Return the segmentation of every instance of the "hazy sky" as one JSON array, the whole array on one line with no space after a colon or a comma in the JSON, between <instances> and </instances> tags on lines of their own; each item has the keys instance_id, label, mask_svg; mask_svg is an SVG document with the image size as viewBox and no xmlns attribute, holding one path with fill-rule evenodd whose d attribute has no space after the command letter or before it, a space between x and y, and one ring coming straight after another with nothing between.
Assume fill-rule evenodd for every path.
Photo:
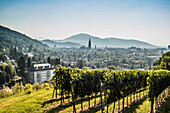
<instances>
[{"instance_id":1,"label":"hazy sky","mask_svg":"<svg viewBox=\"0 0 170 113\"><path fill-rule=\"evenodd\" d=\"M33 38L41 39L38 37L42 37L52 39L63 39L72 35L80 33L86 33L103 38L108 37L114 37L128 39L135 39L148 42L156 45L163 46L167 46L170 42L170 0L0 0L0 24L23 33Z\"/></svg>"}]
</instances>

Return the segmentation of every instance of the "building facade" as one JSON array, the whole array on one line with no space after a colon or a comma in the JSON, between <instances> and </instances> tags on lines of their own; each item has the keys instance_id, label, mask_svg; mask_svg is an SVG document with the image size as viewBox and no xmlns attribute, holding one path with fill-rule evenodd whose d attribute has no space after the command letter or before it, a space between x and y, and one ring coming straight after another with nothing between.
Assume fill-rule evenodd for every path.
<instances>
[{"instance_id":1,"label":"building facade","mask_svg":"<svg viewBox=\"0 0 170 113\"><path fill-rule=\"evenodd\" d=\"M43 63L43 64L41 63L39 64L32 64L32 65L28 70L26 77L26 82L29 83L33 84L34 83L39 82L43 83L51 79L52 79L53 73L54 72L54 68L48 63Z\"/></svg>"}]
</instances>

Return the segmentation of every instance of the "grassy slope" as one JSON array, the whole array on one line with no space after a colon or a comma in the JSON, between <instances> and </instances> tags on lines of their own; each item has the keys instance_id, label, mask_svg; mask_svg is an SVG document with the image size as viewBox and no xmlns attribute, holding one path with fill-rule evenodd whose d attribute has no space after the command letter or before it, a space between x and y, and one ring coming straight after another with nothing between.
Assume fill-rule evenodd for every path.
<instances>
[{"instance_id":1,"label":"grassy slope","mask_svg":"<svg viewBox=\"0 0 170 113\"><path fill-rule=\"evenodd\" d=\"M23 113L23 112L27 113L34 112L43 112L42 105L42 104L44 101L44 99L48 99L51 98L52 93L52 89L48 90L43 90L45 89L38 91L36 93L36 91L31 94L27 94L19 96L18 97L14 96L9 97L0 99L0 112L13 112L11 113L17 112L17 113L21 112Z\"/></svg>"},{"instance_id":2,"label":"grassy slope","mask_svg":"<svg viewBox=\"0 0 170 113\"><path fill-rule=\"evenodd\" d=\"M29 113L35 112L33 113L46 112L54 112L65 113L72 112L73 108L72 105L70 105L62 107L58 106L60 105L60 100L45 104L43 107L43 104L45 99L51 99L52 95L53 88L52 90L52 88L49 90L44 90L44 89L37 91L35 91L31 94L26 94L18 96L13 96L5 98L0 99L0 113L3 112L8 112L12 113L16 112L18 113L22 112ZM142 112L146 110L146 108L148 109L149 102L147 99L146 103L144 100L144 102L141 106L141 103L139 107L139 105L137 105L134 107L132 107L132 110L135 112ZM86 111L88 108L88 100L83 102L84 110ZM76 109L79 113L81 109L81 106L80 102L76 104ZM93 107L94 105L94 100L96 99L91 99L91 103L90 107ZM97 100L98 103L100 101L100 97L98 97ZM67 99L65 101L67 104ZM96 112L101 112L100 110ZM117 105L116 106L117 108Z\"/></svg>"},{"instance_id":3,"label":"grassy slope","mask_svg":"<svg viewBox=\"0 0 170 113\"><path fill-rule=\"evenodd\" d=\"M170 95L166 100L166 101L163 105L160 110L162 113L170 113Z\"/></svg>"},{"instance_id":4,"label":"grassy slope","mask_svg":"<svg viewBox=\"0 0 170 113\"><path fill-rule=\"evenodd\" d=\"M140 101L136 103L131 107L130 108L126 113L148 113L150 111L151 101L150 103L149 98L145 98Z\"/></svg>"}]
</instances>

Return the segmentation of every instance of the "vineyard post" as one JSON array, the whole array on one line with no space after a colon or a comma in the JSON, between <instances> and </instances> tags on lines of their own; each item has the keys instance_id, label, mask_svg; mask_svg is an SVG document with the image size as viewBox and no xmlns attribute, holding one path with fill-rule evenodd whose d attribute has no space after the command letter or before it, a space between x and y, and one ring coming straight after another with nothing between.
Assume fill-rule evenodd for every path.
<instances>
[{"instance_id":1,"label":"vineyard post","mask_svg":"<svg viewBox=\"0 0 170 113\"><path fill-rule=\"evenodd\" d=\"M96 88L97 90L96 84L96 80L97 78L95 76L95 100L94 107L96 104Z\"/></svg>"},{"instance_id":2,"label":"vineyard post","mask_svg":"<svg viewBox=\"0 0 170 113\"><path fill-rule=\"evenodd\" d=\"M113 113L114 113L115 107L115 103L114 101Z\"/></svg>"},{"instance_id":3,"label":"vineyard post","mask_svg":"<svg viewBox=\"0 0 170 113\"><path fill-rule=\"evenodd\" d=\"M130 105L131 103L131 97L132 95L130 93Z\"/></svg>"},{"instance_id":4,"label":"vineyard post","mask_svg":"<svg viewBox=\"0 0 170 113\"><path fill-rule=\"evenodd\" d=\"M118 113L120 109L120 99L119 97L118 104Z\"/></svg>"},{"instance_id":5,"label":"vineyard post","mask_svg":"<svg viewBox=\"0 0 170 113\"><path fill-rule=\"evenodd\" d=\"M164 90L164 99L166 96L166 94Z\"/></svg>"},{"instance_id":6,"label":"vineyard post","mask_svg":"<svg viewBox=\"0 0 170 113\"><path fill-rule=\"evenodd\" d=\"M96 104L96 91L95 93L95 106Z\"/></svg>"},{"instance_id":7,"label":"vineyard post","mask_svg":"<svg viewBox=\"0 0 170 113\"><path fill-rule=\"evenodd\" d=\"M62 91L60 88L59 92L60 90L60 94L61 106L62 104ZM60 87L61 88L61 84Z\"/></svg>"},{"instance_id":8,"label":"vineyard post","mask_svg":"<svg viewBox=\"0 0 170 113\"><path fill-rule=\"evenodd\" d=\"M141 91L140 89L139 96L140 100L141 99L140 95Z\"/></svg>"},{"instance_id":9,"label":"vineyard post","mask_svg":"<svg viewBox=\"0 0 170 113\"><path fill-rule=\"evenodd\" d=\"M160 96L161 104L162 102L162 93Z\"/></svg>"},{"instance_id":10,"label":"vineyard post","mask_svg":"<svg viewBox=\"0 0 170 113\"><path fill-rule=\"evenodd\" d=\"M124 109L124 103L125 97L124 99L125 95L124 94L123 101L123 111Z\"/></svg>"},{"instance_id":11,"label":"vineyard post","mask_svg":"<svg viewBox=\"0 0 170 113\"><path fill-rule=\"evenodd\" d=\"M62 86L61 84L60 96L61 102L61 106L63 102L62 98L63 100L62 93ZM61 81L61 83L62 83L62 82Z\"/></svg>"},{"instance_id":12,"label":"vineyard post","mask_svg":"<svg viewBox=\"0 0 170 113\"><path fill-rule=\"evenodd\" d=\"M89 109L90 107L90 97L88 95L89 103Z\"/></svg>"},{"instance_id":13,"label":"vineyard post","mask_svg":"<svg viewBox=\"0 0 170 113\"><path fill-rule=\"evenodd\" d=\"M137 93L137 100L139 100L139 90Z\"/></svg>"},{"instance_id":14,"label":"vineyard post","mask_svg":"<svg viewBox=\"0 0 170 113\"><path fill-rule=\"evenodd\" d=\"M139 90L138 95L138 100L140 100L139 96L140 92Z\"/></svg>"},{"instance_id":15,"label":"vineyard post","mask_svg":"<svg viewBox=\"0 0 170 113\"><path fill-rule=\"evenodd\" d=\"M101 109L102 107L102 103L103 105L102 98L102 81L100 79L100 90L101 102Z\"/></svg>"},{"instance_id":16,"label":"vineyard post","mask_svg":"<svg viewBox=\"0 0 170 113\"><path fill-rule=\"evenodd\" d=\"M64 104L64 94L63 83L63 79L64 79L62 75L62 99Z\"/></svg>"},{"instance_id":17,"label":"vineyard post","mask_svg":"<svg viewBox=\"0 0 170 113\"><path fill-rule=\"evenodd\" d=\"M63 94L62 92L63 96L62 94L63 104L64 102L65 97L64 99L65 91L64 92L62 87L62 90Z\"/></svg>"},{"instance_id":18,"label":"vineyard post","mask_svg":"<svg viewBox=\"0 0 170 113\"><path fill-rule=\"evenodd\" d=\"M69 78L71 90L72 97L73 109L73 113L76 113L76 109L75 106L73 93L72 88L72 82Z\"/></svg>"},{"instance_id":19,"label":"vineyard post","mask_svg":"<svg viewBox=\"0 0 170 113\"><path fill-rule=\"evenodd\" d=\"M56 79L56 99L57 97L57 77Z\"/></svg>"},{"instance_id":20,"label":"vineyard post","mask_svg":"<svg viewBox=\"0 0 170 113\"><path fill-rule=\"evenodd\" d=\"M137 92L135 92L135 97L136 95L135 99L136 97L136 101L138 101L137 96Z\"/></svg>"},{"instance_id":21,"label":"vineyard post","mask_svg":"<svg viewBox=\"0 0 170 113\"><path fill-rule=\"evenodd\" d=\"M127 97L127 108L128 106L128 95Z\"/></svg>"},{"instance_id":22,"label":"vineyard post","mask_svg":"<svg viewBox=\"0 0 170 113\"><path fill-rule=\"evenodd\" d=\"M70 102L69 99L69 90L67 94L68 94L68 104Z\"/></svg>"},{"instance_id":23,"label":"vineyard post","mask_svg":"<svg viewBox=\"0 0 170 113\"><path fill-rule=\"evenodd\" d=\"M83 106L82 97L81 98L81 110L83 110Z\"/></svg>"},{"instance_id":24,"label":"vineyard post","mask_svg":"<svg viewBox=\"0 0 170 113\"><path fill-rule=\"evenodd\" d=\"M153 81L151 81L151 113L153 113L153 109L154 101L153 88Z\"/></svg>"}]
</instances>

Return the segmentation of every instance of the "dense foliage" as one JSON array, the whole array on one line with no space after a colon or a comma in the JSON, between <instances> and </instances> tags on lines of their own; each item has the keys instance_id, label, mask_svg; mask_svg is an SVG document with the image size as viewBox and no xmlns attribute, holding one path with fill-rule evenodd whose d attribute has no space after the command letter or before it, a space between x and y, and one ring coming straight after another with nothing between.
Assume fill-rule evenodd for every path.
<instances>
[{"instance_id":1,"label":"dense foliage","mask_svg":"<svg viewBox=\"0 0 170 113\"><path fill-rule=\"evenodd\" d=\"M157 98L162 91L167 87L170 85L170 71L162 70L158 70L160 71L153 71L149 72L149 76L147 80L149 82L147 83L149 88L149 93L151 99L151 95L154 99L155 96Z\"/></svg>"},{"instance_id":2,"label":"dense foliage","mask_svg":"<svg viewBox=\"0 0 170 113\"><path fill-rule=\"evenodd\" d=\"M163 69L170 70L170 52L167 52L163 54L162 57L160 57L155 63L154 61L154 65L157 67L154 69Z\"/></svg>"},{"instance_id":3,"label":"dense foliage","mask_svg":"<svg viewBox=\"0 0 170 113\"><path fill-rule=\"evenodd\" d=\"M105 81L104 80L105 86L105 90L107 101L107 102L114 101L121 99L121 98L126 96L134 92L143 87L146 87L146 79L148 75L148 73L147 71L143 71L129 70L131 71L125 70L123 70L118 71L112 71L105 73L105 77L104 75Z\"/></svg>"},{"instance_id":4,"label":"dense foliage","mask_svg":"<svg viewBox=\"0 0 170 113\"><path fill-rule=\"evenodd\" d=\"M86 69L81 69L75 68L75 69L68 67L68 68L60 66L55 68L55 76L53 76L53 81L58 90L59 88L60 90L60 94L63 95L63 92L68 92L72 91L73 97L75 99L84 97L91 94L95 92L99 92L100 91L102 86L101 83L105 85L103 90L105 93L106 102L109 103L109 102L118 100L134 92L143 87L147 87L147 83L150 90L150 95L154 95L154 97L156 97L169 85L170 77L170 72L161 70L162 71L148 71L128 70L121 70L117 71L108 69L96 69L92 70L85 68Z\"/></svg>"},{"instance_id":5,"label":"dense foliage","mask_svg":"<svg viewBox=\"0 0 170 113\"><path fill-rule=\"evenodd\" d=\"M91 70L86 68L84 69L77 69L79 68L74 69L69 67L70 68L64 68L66 67L59 66L58 68L57 66L54 73L56 74L53 77L53 81L57 89L60 89L61 93L68 91L70 92L72 89L74 98L75 99L79 97L84 97L91 94L95 92L100 92L101 82L105 85L104 89L106 96L108 102L111 101L119 99L139 89L139 88L146 87L146 84L147 72L139 71L116 71L108 69L104 69L96 70L98 69Z\"/></svg>"},{"instance_id":6,"label":"dense foliage","mask_svg":"<svg viewBox=\"0 0 170 113\"><path fill-rule=\"evenodd\" d=\"M14 77L15 75L16 77L16 72L14 68L11 63L7 63L9 64L0 64L0 86L1 88L3 84L7 83L11 83L11 82Z\"/></svg>"}]
</instances>

